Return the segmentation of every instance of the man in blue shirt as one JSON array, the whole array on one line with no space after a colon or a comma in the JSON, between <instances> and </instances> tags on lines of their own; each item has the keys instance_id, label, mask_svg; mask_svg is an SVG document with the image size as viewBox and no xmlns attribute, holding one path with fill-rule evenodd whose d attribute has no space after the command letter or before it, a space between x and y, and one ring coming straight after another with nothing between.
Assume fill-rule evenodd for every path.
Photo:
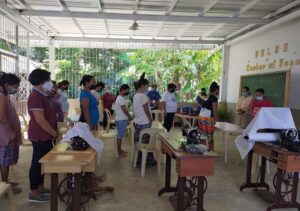
<instances>
[{"instance_id":1,"label":"man in blue shirt","mask_svg":"<svg viewBox=\"0 0 300 211\"><path fill-rule=\"evenodd\" d=\"M154 84L151 86L152 88L149 92L148 90L147 96L148 96L150 100L150 104L151 110L155 110L158 109L159 102L161 98L161 97L158 91L157 90L157 86L158 85Z\"/></svg>"}]
</instances>

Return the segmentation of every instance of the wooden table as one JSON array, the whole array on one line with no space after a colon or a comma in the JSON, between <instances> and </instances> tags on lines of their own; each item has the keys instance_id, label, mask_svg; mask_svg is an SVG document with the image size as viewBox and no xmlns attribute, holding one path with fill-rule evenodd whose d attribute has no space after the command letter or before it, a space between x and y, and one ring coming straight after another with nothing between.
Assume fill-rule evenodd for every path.
<instances>
[{"instance_id":1,"label":"wooden table","mask_svg":"<svg viewBox=\"0 0 300 211\"><path fill-rule=\"evenodd\" d=\"M248 157L247 163L246 182L240 187L240 191L241 191L247 188L261 188L269 190L269 185L265 181L266 158L270 158L276 163L277 167L277 173L275 193L275 201L267 207L267 211L279 208L298 208L300 211L300 205L297 201L297 196L298 184L300 168L300 153L296 153L287 151L285 149L281 149L279 145L272 143L256 143L253 149L249 152ZM261 171L260 181L256 182L251 182L252 166L253 153L255 153L262 156ZM283 177L284 173L293 173L292 182L292 188L290 201L285 201L281 194L281 188L283 183L287 181L283 181Z\"/></svg>"},{"instance_id":2,"label":"wooden table","mask_svg":"<svg viewBox=\"0 0 300 211\"><path fill-rule=\"evenodd\" d=\"M225 163L227 162L228 158L228 143L229 135L232 134L238 135L242 134L243 130L240 126L226 122L216 122L215 127L215 128L220 130L222 132L224 151L224 159ZM188 115L176 114L176 116L183 119L190 120L200 119L200 117L198 116L192 116Z\"/></svg>"},{"instance_id":3,"label":"wooden table","mask_svg":"<svg viewBox=\"0 0 300 211\"><path fill-rule=\"evenodd\" d=\"M223 140L224 152L224 159L225 163L227 162L228 158L228 139L230 134L233 134L238 135L242 134L243 130L242 128L237 125L226 122L216 122L215 127L215 128L219 129L222 133Z\"/></svg>"},{"instance_id":4,"label":"wooden table","mask_svg":"<svg viewBox=\"0 0 300 211\"><path fill-rule=\"evenodd\" d=\"M84 151L66 151L66 147L62 147L62 145L58 144L38 162L42 163L41 164L41 174L50 173L51 175L51 206L50 211L58 211L58 173L74 173L74 187L72 199L72 211L81 211L81 172L96 172L96 160L97 154L94 149L90 148Z\"/></svg>"},{"instance_id":5,"label":"wooden table","mask_svg":"<svg viewBox=\"0 0 300 211\"><path fill-rule=\"evenodd\" d=\"M204 184L205 176L213 176L215 169L215 160L218 156L213 152L209 152L203 155L186 153L187 152L180 148L177 139L183 137L180 135L174 135L174 133L160 133L159 136L161 140L161 149L163 154L166 154L166 159L165 182L165 187L160 190L158 194L159 196L164 193L177 192L177 211L184 211L184 194L186 179L186 177L198 177L197 206L197 211L204 211L203 205L204 189ZM178 187L171 187L171 158L176 159L176 170L178 174Z\"/></svg>"}]
</instances>

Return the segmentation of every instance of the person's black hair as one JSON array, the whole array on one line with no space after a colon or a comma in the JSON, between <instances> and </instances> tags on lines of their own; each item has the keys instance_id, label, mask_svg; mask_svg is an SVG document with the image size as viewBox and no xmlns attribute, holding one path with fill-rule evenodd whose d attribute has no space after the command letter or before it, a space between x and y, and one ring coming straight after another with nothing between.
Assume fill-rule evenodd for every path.
<instances>
[{"instance_id":1,"label":"person's black hair","mask_svg":"<svg viewBox=\"0 0 300 211\"><path fill-rule=\"evenodd\" d=\"M124 90L126 90L130 89L129 85L127 84L122 84L120 87L120 92Z\"/></svg>"},{"instance_id":2,"label":"person's black hair","mask_svg":"<svg viewBox=\"0 0 300 211\"><path fill-rule=\"evenodd\" d=\"M152 88L155 87L157 88L157 84L152 84L151 86Z\"/></svg>"},{"instance_id":3,"label":"person's black hair","mask_svg":"<svg viewBox=\"0 0 300 211\"><path fill-rule=\"evenodd\" d=\"M56 86L57 84L57 82L53 80L52 81L53 85Z\"/></svg>"},{"instance_id":4,"label":"person's black hair","mask_svg":"<svg viewBox=\"0 0 300 211\"><path fill-rule=\"evenodd\" d=\"M8 94L8 93L5 87L5 84L12 85L16 85L20 83L20 81L19 77L11 73L0 72L0 86L2 87L4 94Z\"/></svg>"},{"instance_id":5,"label":"person's black hair","mask_svg":"<svg viewBox=\"0 0 300 211\"><path fill-rule=\"evenodd\" d=\"M103 87L104 89L105 85L103 82L97 82L95 86L94 84L91 88L91 90L93 90L97 88L98 87Z\"/></svg>"},{"instance_id":6,"label":"person's black hair","mask_svg":"<svg viewBox=\"0 0 300 211\"><path fill-rule=\"evenodd\" d=\"M169 83L167 86L168 91L169 90L172 89L176 89L176 85L173 83Z\"/></svg>"},{"instance_id":7,"label":"person's black hair","mask_svg":"<svg viewBox=\"0 0 300 211\"><path fill-rule=\"evenodd\" d=\"M68 80L62 80L62 81L58 83L58 88L59 88L64 85L69 86L69 84L70 84Z\"/></svg>"},{"instance_id":8,"label":"person's black hair","mask_svg":"<svg viewBox=\"0 0 300 211\"><path fill-rule=\"evenodd\" d=\"M248 86L244 86L243 89L247 89L246 90L248 93L249 91L250 90Z\"/></svg>"},{"instance_id":9,"label":"person's black hair","mask_svg":"<svg viewBox=\"0 0 300 211\"><path fill-rule=\"evenodd\" d=\"M220 89L219 85L215 82L212 82L210 86L210 93L214 92L215 91Z\"/></svg>"},{"instance_id":10,"label":"person's black hair","mask_svg":"<svg viewBox=\"0 0 300 211\"><path fill-rule=\"evenodd\" d=\"M136 87L137 85L137 89L144 85L148 85L149 83L149 82L145 77L145 73L143 73L140 78L137 82Z\"/></svg>"},{"instance_id":11,"label":"person's black hair","mask_svg":"<svg viewBox=\"0 0 300 211\"><path fill-rule=\"evenodd\" d=\"M259 92L263 94L265 93L264 89L263 88L259 88L255 90L255 92Z\"/></svg>"},{"instance_id":12,"label":"person's black hair","mask_svg":"<svg viewBox=\"0 0 300 211\"><path fill-rule=\"evenodd\" d=\"M38 69L34 69L29 75L29 78L28 79L31 84L35 86L42 84L45 82L50 80L50 77L51 73L43 69L42 69L36 68Z\"/></svg>"},{"instance_id":13,"label":"person's black hair","mask_svg":"<svg viewBox=\"0 0 300 211\"><path fill-rule=\"evenodd\" d=\"M206 88L201 88L201 92L206 92Z\"/></svg>"},{"instance_id":14,"label":"person's black hair","mask_svg":"<svg viewBox=\"0 0 300 211\"><path fill-rule=\"evenodd\" d=\"M95 76L89 75L84 75L81 80L79 84L80 86L84 85L83 86L87 83L91 81L94 77Z\"/></svg>"},{"instance_id":15,"label":"person's black hair","mask_svg":"<svg viewBox=\"0 0 300 211\"><path fill-rule=\"evenodd\" d=\"M138 88L138 81L137 81L133 83L134 85L134 89L137 90Z\"/></svg>"}]
</instances>

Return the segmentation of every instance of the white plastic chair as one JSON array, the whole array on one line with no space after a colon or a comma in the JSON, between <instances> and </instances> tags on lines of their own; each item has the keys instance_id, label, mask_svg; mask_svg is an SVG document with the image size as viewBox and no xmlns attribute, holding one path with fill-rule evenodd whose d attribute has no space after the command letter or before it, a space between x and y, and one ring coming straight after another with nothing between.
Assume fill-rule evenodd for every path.
<instances>
[{"instance_id":1,"label":"white plastic chair","mask_svg":"<svg viewBox=\"0 0 300 211\"><path fill-rule=\"evenodd\" d=\"M160 177L161 169L161 158L160 153L161 155L159 144L161 142L158 142L157 135L161 132L163 132L163 130L154 128L146 128L141 131L139 137L139 143L136 143L136 146L134 156L134 168L137 165L138 151L141 151L142 153L141 175L143 177L145 176L145 172L147 156L148 153L151 152L154 154L154 158L155 158L157 162L157 166L158 174ZM150 136L149 141L149 143L142 143L142 139L144 135L146 135L147 134Z\"/></svg>"},{"instance_id":2,"label":"white plastic chair","mask_svg":"<svg viewBox=\"0 0 300 211\"><path fill-rule=\"evenodd\" d=\"M7 195L9 203L8 202L11 211L16 211L15 200L11 185L4 182L0 182L0 198L2 198L6 196Z\"/></svg>"},{"instance_id":3,"label":"white plastic chair","mask_svg":"<svg viewBox=\"0 0 300 211\"><path fill-rule=\"evenodd\" d=\"M19 119L21 123L21 134L22 142L22 146L31 146L32 144L30 140L28 138L28 123L24 115L20 114L18 114Z\"/></svg>"},{"instance_id":4,"label":"white plastic chair","mask_svg":"<svg viewBox=\"0 0 300 211\"><path fill-rule=\"evenodd\" d=\"M105 109L105 112L107 117L107 121L106 132L109 133L110 128L111 124L113 124L115 122L113 117L111 113L108 109Z\"/></svg>"},{"instance_id":5,"label":"white plastic chair","mask_svg":"<svg viewBox=\"0 0 300 211\"><path fill-rule=\"evenodd\" d=\"M154 121L160 122L164 122L164 116L162 111L160 110L152 110L151 112L153 116L154 114L154 118L155 120ZM159 121L159 116L161 116L161 121Z\"/></svg>"}]
</instances>

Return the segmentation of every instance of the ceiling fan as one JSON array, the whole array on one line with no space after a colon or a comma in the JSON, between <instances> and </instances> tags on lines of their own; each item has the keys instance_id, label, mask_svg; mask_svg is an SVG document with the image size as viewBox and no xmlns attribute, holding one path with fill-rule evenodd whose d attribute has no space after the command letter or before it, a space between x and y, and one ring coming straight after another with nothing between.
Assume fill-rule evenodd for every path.
<instances>
[{"instance_id":1,"label":"ceiling fan","mask_svg":"<svg viewBox=\"0 0 300 211\"><path fill-rule=\"evenodd\" d=\"M141 29L141 27L135 20L134 22L129 28L129 30L133 30L133 31Z\"/></svg>"}]
</instances>

